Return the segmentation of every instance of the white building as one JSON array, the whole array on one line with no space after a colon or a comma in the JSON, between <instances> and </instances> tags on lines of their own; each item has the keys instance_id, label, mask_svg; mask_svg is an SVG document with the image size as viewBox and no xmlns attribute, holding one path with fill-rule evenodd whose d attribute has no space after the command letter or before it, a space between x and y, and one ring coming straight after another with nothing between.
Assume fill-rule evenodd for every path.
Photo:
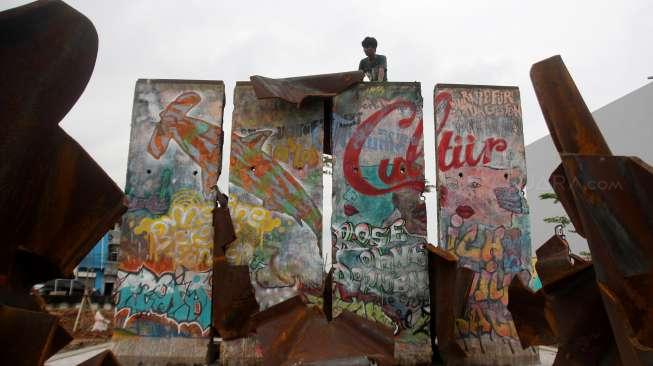
<instances>
[{"instance_id":1,"label":"white building","mask_svg":"<svg viewBox=\"0 0 653 366\"><path fill-rule=\"evenodd\" d=\"M647 163L653 165L653 83L649 83L593 112L594 118L614 155L637 156ZM533 252L554 234L554 224L548 224L543 221L544 217L560 216L565 214L560 203L554 204L552 200L539 200L539 194L547 192L554 192L548 182L549 176L560 163L560 159L550 136L546 136L526 146L526 155L528 174L527 194L530 207L532 232L532 244ZM567 232L567 237L573 252L577 253L589 249L586 240L576 234Z\"/></svg>"}]
</instances>

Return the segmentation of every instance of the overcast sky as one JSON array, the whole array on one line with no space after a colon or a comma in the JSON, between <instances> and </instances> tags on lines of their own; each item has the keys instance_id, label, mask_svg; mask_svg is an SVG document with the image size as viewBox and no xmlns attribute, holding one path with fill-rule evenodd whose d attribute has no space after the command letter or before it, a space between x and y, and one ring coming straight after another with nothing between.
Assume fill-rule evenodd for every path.
<instances>
[{"instance_id":1,"label":"overcast sky","mask_svg":"<svg viewBox=\"0 0 653 366\"><path fill-rule=\"evenodd\" d=\"M369 34L379 40L378 53L387 55L389 81L421 81L424 104L427 179L435 182L432 93L435 83L517 85L521 90L525 138L527 143L545 135L547 131L529 79L529 70L532 63L560 53L592 111L647 83L646 77L653 74L653 1L634 1L393 1L321 2L309 1L67 1L92 20L99 35L99 51L94 72L84 93L61 124L96 160L120 186L124 188L134 87L138 78L203 79L224 80L226 87L225 126L230 126L234 82L256 74L272 77L283 77L354 70L363 56L360 41ZM29 2L2 0L0 11ZM220 186L226 188L224 174Z\"/></svg>"}]
</instances>

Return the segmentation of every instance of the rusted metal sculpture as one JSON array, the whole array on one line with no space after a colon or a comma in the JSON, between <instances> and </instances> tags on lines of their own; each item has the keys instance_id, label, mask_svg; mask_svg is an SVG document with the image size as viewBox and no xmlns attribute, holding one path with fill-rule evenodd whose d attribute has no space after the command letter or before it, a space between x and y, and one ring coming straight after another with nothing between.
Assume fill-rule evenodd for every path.
<instances>
[{"instance_id":1,"label":"rusted metal sculpture","mask_svg":"<svg viewBox=\"0 0 653 366\"><path fill-rule=\"evenodd\" d=\"M28 293L33 284L57 277L72 276L73 269L104 234L108 231L124 212L123 193L73 138L68 135L57 125L80 96L92 73L97 52L97 34L92 24L86 17L60 1L40 1L0 13L0 65L3 71L0 80L5 92L0 95L0 115L3 125L0 135L0 154L4 162L0 165L0 221L4 234L0 259L0 346L3 362L14 365L29 365L40 364L70 341L71 337L58 323L58 318L45 312L37 300Z\"/></svg>"},{"instance_id":2,"label":"rusted metal sculpture","mask_svg":"<svg viewBox=\"0 0 653 366\"><path fill-rule=\"evenodd\" d=\"M603 309L592 264L569 254L568 244L558 236L554 236L536 251L538 260L536 265L543 287L534 293L519 280L512 281L509 290L509 309L512 314L523 347L541 345L559 345L555 364L566 365L615 364L616 346L605 310Z\"/></svg>"},{"instance_id":3,"label":"rusted metal sculpture","mask_svg":"<svg viewBox=\"0 0 653 366\"><path fill-rule=\"evenodd\" d=\"M474 276L474 272L470 269L458 266L458 258L449 251L427 244L429 269L429 286L431 302L430 311L431 341L434 359L438 361L447 361L463 359L467 355L456 341L454 336L455 326L455 319L463 317L467 306L467 299Z\"/></svg>"},{"instance_id":4,"label":"rusted metal sculpture","mask_svg":"<svg viewBox=\"0 0 653 366\"><path fill-rule=\"evenodd\" d=\"M542 291L548 296L568 295L569 299L556 306L556 323L569 326L571 322L586 330L577 331L576 335L584 336L588 344L577 344L562 356L574 355L579 349L591 353L590 348L603 355L604 362L616 357L625 365L653 364L653 214L650 209L653 204L653 194L648 190L653 182L653 168L636 157L613 156L560 57L556 56L533 65L531 76L541 108L562 162L552 175L550 181L576 229L588 240L594 267L580 268L543 287ZM610 353L609 337L614 338L619 352ZM563 332L558 328L558 341L562 344L570 339L563 339ZM579 364L558 356L561 364ZM589 312L594 312L596 317L587 317ZM603 318L597 308L607 314Z\"/></svg>"},{"instance_id":5,"label":"rusted metal sculpture","mask_svg":"<svg viewBox=\"0 0 653 366\"><path fill-rule=\"evenodd\" d=\"M279 79L274 79L256 75L250 77L256 95L258 99L279 98L300 105L304 99L311 97L330 98L335 96L339 93L353 85L363 81L364 75L363 71L351 71L338 73L314 75Z\"/></svg>"},{"instance_id":6,"label":"rusted metal sculpture","mask_svg":"<svg viewBox=\"0 0 653 366\"><path fill-rule=\"evenodd\" d=\"M250 317L258 311L258 306L250 280L249 269L248 265L233 265L228 262L225 256L226 249L236 238L233 224L228 206L228 197L218 190L216 206L213 211L214 244L213 253L213 275L212 280L215 291L212 292L212 318L213 326L224 340L229 340L248 336L252 330L250 324Z\"/></svg>"},{"instance_id":7,"label":"rusted metal sculpture","mask_svg":"<svg viewBox=\"0 0 653 366\"><path fill-rule=\"evenodd\" d=\"M256 325L258 338L263 350L263 365L292 365L303 364L336 365L369 365L372 360L378 365L394 365L394 339L390 328L369 320L363 319L349 312L344 312L330 322L318 307L307 306L300 297L294 297L269 308L255 315L253 320Z\"/></svg>"}]
</instances>

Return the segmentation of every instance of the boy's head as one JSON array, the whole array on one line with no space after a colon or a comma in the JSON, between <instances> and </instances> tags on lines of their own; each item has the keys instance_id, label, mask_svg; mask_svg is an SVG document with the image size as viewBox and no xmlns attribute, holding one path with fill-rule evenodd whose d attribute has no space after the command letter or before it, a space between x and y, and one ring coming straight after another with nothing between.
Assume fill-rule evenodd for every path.
<instances>
[{"instance_id":1,"label":"boy's head","mask_svg":"<svg viewBox=\"0 0 653 366\"><path fill-rule=\"evenodd\" d=\"M370 57L374 56L376 51L377 45L377 41L375 38L371 37L365 37L365 38L362 42L362 46L366 55Z\"/></svg>"}]
</instances>

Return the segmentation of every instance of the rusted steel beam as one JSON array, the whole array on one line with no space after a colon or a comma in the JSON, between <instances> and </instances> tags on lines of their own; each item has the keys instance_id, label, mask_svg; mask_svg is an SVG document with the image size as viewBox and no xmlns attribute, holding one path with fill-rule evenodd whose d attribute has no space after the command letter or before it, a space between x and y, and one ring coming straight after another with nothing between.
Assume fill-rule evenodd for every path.
<instances>
[{"instance_id":1,"label":"rusted steel beam","mask_svg":"<svg viewBox=\"0 0 653 366\"><path fill-rule=\"evenodd\" d=\"M247 336L250 332L250 317L258 311L259 307L254 294L254 290L251 284L249 272L249 266L237 266L229 264L226 258L224 257L214 257L213 262L213 275L212 280L214 291L212 292L213 304L213 326L218 330L221 337L226 340Z\"/></svg>"},{"instance_id":2,"label":"rusted steel beam","mask_svg":"<svg viewBox=\"0 0 653 366\"><path fill-rule=\"evenodd\" d=\"M594 269L588 265L572 271L569 276L560 279L542 289L551 303L551 307L555 317L555 328L558 334L558 353L556 357L556 362L561 365L583 365L614 364L614 359L616 355L616 347L614 337L596 284Z\"/></svg>"},{"instance_id":3,"label":"rusted steel beam","mask_svg":"<svg viewBox=\"0 0 653 366\"><path fill-rule=\"evenodd\" d=\"M214 257L224 256L227 246L236 240L235 231L228 206L228 196L222 193L218 189L215 206L213 210L213 216L214 240L213 253Z\"/></svg>"},{"instance_id":4,"label":"rusted steel beam","mask_svg":"<svg viewBox=\"0 0 653 366\"><path fill-rule=\"evenodd\" d=\"M126 208L122 205L123 193L115 184L81 147L57 125L74 104L84 89L92 72L97 52L97 35L91 21L61 1L41 1L0 13L0 65L3 70L0 83L13 92L0 95L0 103L4 106L0 114L4 126L0 134L0 154L6 163L0 166L0 181L4 183L0 195L0 221L7 229L3 244L4 255L0 261L0 285L11 277L12 286L26 289L34 283L58 276L71 275L73 269L98 240L118 219ZM20 268L33 268L29 274Z\"/></svg>"},{"instance_id":5,"label":"rusted steel beam","mask_svg":"<svg viewBox=\"0 0 653 366\"><path fill-rule=\"evenodd\" d=\"M431 302L431 316L430 320L431 330L431 341L434 357L438 355L445 361L450 361L466 357L466 353L457 342L454 335L456 318L463 318L467 304L467 299L474 276L474 272L468 268L458 267L458 259L453 253L431 245L427 245L428 255L429 287ZM437 346L435 341L437 337Z\"/></svg>"},{"instance_id":6,"label":"rusted steel beam","mask_svg":"<svg viewBox=\"0 0 653 366\"><path fill-rule=\"evenodd\" d=\"M40 268L33 265L44 262L39 257L51 264L63 275L72 277L72 272L75 267L98 241L120 218L127 208L122 203L124 195L122 191L92 158L69 136L61 128L55 128L47 140L42 142L39 149L26 153L32 155L31 174L27 181L12 181L8 182L13 195L5 200L19 218L8 219L14 224L9 241L18 244L18 251L24 251L26 255L19 255L14 268L19 271L23 268ZM31 272L31 282L39 282L51 279L52 273L47 272L40 276L36 276L40 271ZM16 151L11 156L24 155L26 151Z\"/></svg>"},{"instance_id":7,"label":"rusted steel beam","mask_svg":"<svg viewBox=\"0 0 653 366\"><path fill-rule=\"evenodd\" d=\"M595 291L607 310L623 364L647 364L653 344L653 216L649 208L653 205L653 196L648 188L653 184L653 168L637 158L612 156L597 126L593 120L560 57L554 57L534 65L531 74L538 98L553 138L561 155L562 169L558 169L557 176L565 175L554 187L575 225L579 224L588 241L600 289Z\"/></svg>"},{"instance_id":8,"label":"rusted steel beam","mask_svg":"<svg viewBox=\"0 0 653 366\"><path fill-rule=\"evenodd\" d=\"M577 266L561 277L545 286L534 294L519 281L512 281L509 292L509 307L523 347L558 344L558 353L556 357L556 365L575 365L614 364L618 355L614 337L596 284L594 271L590 263Z\"/></svg>"},{"instance_id":9,"label":"rusted steel beam","mask_svg":"<svg viewBox=\"0 0 653 366\"><path fill-rule=\"evenodd\" d=\"M536 267L543 285L541 289L534 293L520 281L513 281L509 289L509 307L523 347L529 346L558 344L558 353L555 364L568 365L598 364L609 361L613 364L616 353L616 346L606 313L602 306L601 298L595 279L594 270L591 263L571 256L567 242L558 236L554 236L536 250L537 260Z\"/></svg>"},{"instance_id":10,"label":"rusted steel beam","mask_svg":"<svg viewBox=\"0 0 653 366\"><path fill-rule=\"evenodd\" d=\"M344 90L355 84L363 81L364 75L363 71L351 71L338 73L314 75L277 79L268 78L256 75L250 77L256 95L258 99L279 98L300 105L305 98L312 97L319 97L328 98L333 97Z\"/></svg>"},{"instance_id":11,"label":"rusted steel beam","mask_svg":"<svg viewBox=\"0 0 653 366\"><path fill-rule=\"evenodd\" d=\"M394 341L391 329L375 322L364 319L346 311L329 323L319 308L307 306L300 297L295 297L271 307L255 315L253 320L263 352L263 365L319 364L324 365L350 364L352 362L362 362L366 359L375 361L379 365L394 365Z\"/></svg>"},{"instance_id":12,"label":"rusted steel beam","mask_svg":"<svg viewBox=\"0 0 653 366\"><path fill-rule=\"evenodd\" d=\"M529 288L518 278L514 278L509 287L509 299L508 308L511 313L515 326L518 332L521 345L524 349L530 346L545 345L553 345L558 344L554 318L550 305L542 291L534 292Z\"/></svg>"},{"instance_id":13,"label":"rusted steel beam","mask_svg":"<svg viewBox=\"0 0 653 366\"><path fill-rule=\"evenodd\" d=\"M557 55L532 65L530 75L541 109L558 152L567 153L610 155L610 150L575 84L560 56Z\"/></svg>"},{"instance_id":14,"label":"rusted steel beam","mask_svg":"<svg viewBox=\"0 0 653 366\"><path fill-rule=\"evenodd\" d=\"M571 271L575 265L581 265L585 261L576 261L572 260L568 243L558 235L554 235L546 242L536 250L537 259L536 266L536 270L543 286L553 282L567 275Z\"/></svg>"},{"instance_id":15,"label":"rusted steel beam","mask_svg":"<svg viewBox=\"0 0 653 366\"><path fill-rule=\"evenodd\" d=\"M653 183L653 168L640 160L632 157L600 156L585 156L570 154L562 155L564 168L570 175L576 177L578 183L571 186L576 206L579 210L597 272L597 279L603 284L605 305L612 317L614 334L625 334L622 328L632 328L632 337L627 340L622 339L618 341L620 353L625 364L633 360L627 356L635 351L643 360L653 345L653 214L650 210L653 204L653 196L649 189ZM646 349L639 349L638 344L642 345ZM609 291L613 296L605 295Z\"/></svg>"},{"instance_id":16,"label":"rusted steel beam","mask_svg":"<svg viewBox=\"0 0 653 366\"><path fill-rule=\"evenodd\" d=\"M216 205L213 212L214 244L213 248L212 299L212 323L214 328L218 330L221 337L226 340L247 336L251 332L250 317L257 312L259 308L250 279L249 266L245 265L236 266L229 263L225 256L226 249L236 238L233 224L228 206L228 197L218 191Z\"/></svg>"},{"instance_id":17,"label":"rusted steel beam","mask_svg":"<svg viewBox=\"0 0 653 366\"><path fill-rule=\"evenodd\" d=\"M2 361L14 365L38 365L65 346L72 338L60 325L57 317L47 313L28 293L32 285L55 277L72 276L73 269L124 212L123 193L76 141L65 133L58 124L80 96L92 73L97 52L97 34L90 20L61 1L51 0L36 2L0 13L0 85L10 92L0 94L0 121L4 122L0 135L0 155L3 159L0 169L0 220L4 234L0 250L0 346Z\"/></svg>"},{"instance_id":18,"label":"rusted steel beam","mask_svg":"<svg viewBox=\"0 0 653 366\"><path fill-rule=\"evenodd\" d=\"M578 210L573 199L573 194L570 188L564 168L561 163L550 176L549 181L561 204L562 204L565 211L569 217L577 233L583 237L585 237L584 231Z\"/></svg>"},{"instance_id":19,"label":"rusted steel beam","mask_svg":"<svg viewBox=\"0 0 653 366\"><path fill-rule=\"evenodd\" d=\"M602 296L608 316L610 320L615 336L621 359L624 365L653 365L653 348L641 343L630 322L621 301L617 298L616 294L611 291L603 284L599 282L598 286ZM653 286L650 282L646 286Z\"/></svg>"},{"instance_id":20,"label":"rusted steel beam","mask_svg":"<svg viewBox=\"0 0 653 366\"><path fill-rule=\"evenodd\" d=\"M71 336L60 326L58 317L41 311L26 310L0 304L0 346L2 363L8 365L42 365L47 359L72 340Z\"/></svg>"}]
</instances>

